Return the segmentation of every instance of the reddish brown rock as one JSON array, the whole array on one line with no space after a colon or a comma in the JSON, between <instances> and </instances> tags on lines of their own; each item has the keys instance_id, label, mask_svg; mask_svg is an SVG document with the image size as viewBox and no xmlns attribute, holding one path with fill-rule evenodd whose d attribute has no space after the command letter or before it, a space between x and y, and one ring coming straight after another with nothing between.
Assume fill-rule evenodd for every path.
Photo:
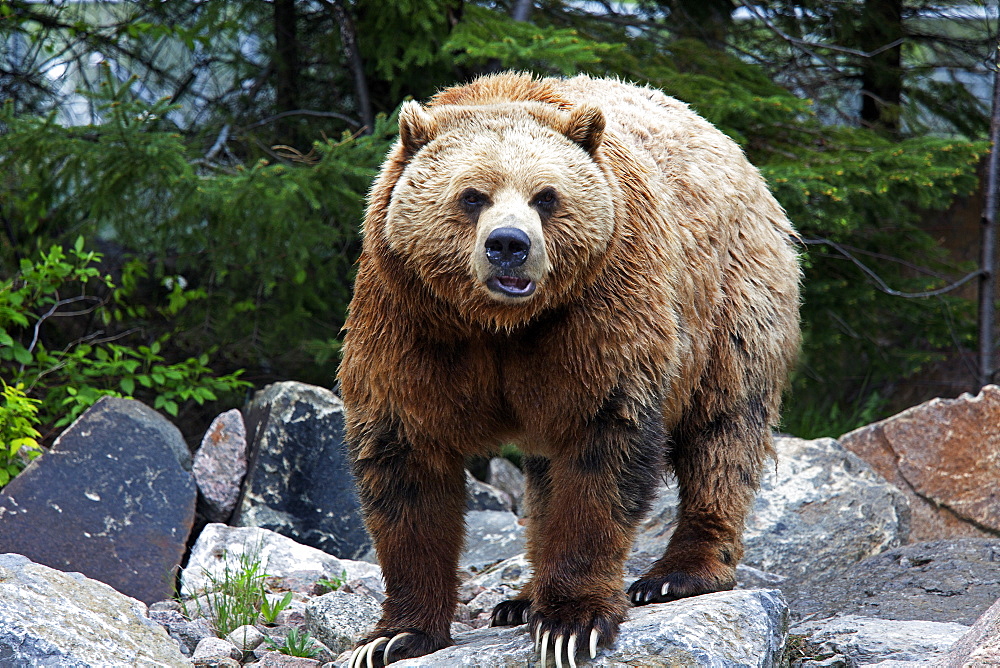
<instances>
[{"instance_id":1,"label":"reddish brown rock","mask_svg":"<svg viewBox=\"0 0 1000 668\"><path fill-rule=\"evenodd\" d=\"M841 443L870 464L873 468L907 495L912 510L911 542L953 537L984 537L1000 535L1000 386L988 385L975 398L967 393L956 399L935 399L841 437Z\"/></svg>"},{"instance_id":2,"label":"reddish brown rock","mask_svg":"<svg viewBox=\"0 0 1000 668\"><path fill-rule=\"evenodd\" d=\"M241 484L247 470L247 443L244 421L240 412L234 409L220 415L215 419L204 436L200 447L194 458L193 472L201 497L200 510L210 522L226 522L232 514L238 500Z\"/></svg>"},{"instance_id":3,"label":"reddish brown rock","mask_svg":"<svg viewBox=\"0 0 1000 668\"><path fill-rule=\"evenodd\" d=\"M977 620L973 626L950 650L946 658L939 664L940 668L959 668L1000 665L1000 599L990 608Z\"/></svg>"}]
</instances>

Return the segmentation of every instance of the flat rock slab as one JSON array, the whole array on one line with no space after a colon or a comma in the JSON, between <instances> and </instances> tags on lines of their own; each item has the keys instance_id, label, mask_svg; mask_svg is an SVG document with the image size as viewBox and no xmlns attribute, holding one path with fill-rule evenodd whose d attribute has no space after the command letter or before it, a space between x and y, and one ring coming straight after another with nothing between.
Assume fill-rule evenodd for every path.
<instances>
[{"instance_id":1,"label":"flat rock slab","mask_svg":"<svg viewBox=\"0 0 1000 668\"><path fill-rule=\"evenodd\" d=\"M866 463L831 439L807 440L778 436L774 442L778 463L770 463L764 470L761 486L744 534L746 549L744 565L794 581L806 581L821 573L842 571L861 560L906 542L909 529L909 510L904 495L876 474ZM675 486L664 487L648 519L640 528L627 569L630 576L638 576L663 553L674 527L678 500Z\"/></svg>"},{"instance_id":2,"label":"flat rock slab","mask_svg":"<svg viewBox=\"0 0 1000 668\"><path fill-rule=\"evenodd\" d=\"M846 615L823 620L811 620L793 627L789 633L805 637L810 647L825 655L831 653L842 656L849 665L869 665L884 661L902 661L928 663L943 658L955 642L968 632L969 627L961 624L913 620L909 621L889 620Z\"/></svg>"},{"instance_id":3,"label":"flat rock slab","mask_svg":"<svg viewBox=\"0 0 1000 668\"><path fill-rule=\"evenodd\" d=\"M220 524L208 524L195 543L181 579L183 595L192 595L209 587L213 579L219 582L227 570L233 572L239 569L241 557L258 561L276 590L289 590L307 593L320 578L343 578L347 581L372 577L381 578L381 569L375 564L337 558L319 549L300 544L291 539L269 530L251 527L236 528Z\"/></svg>"},{"instance_id":4,"label":"flat rock slab","mask_svg":"<svg viewBox=\"0 0 1000 668\"><path fill-rule=\"evenodd\" d=\"M190 456L179 430L164 417L136 400L104 397L88 410L58 438L50 451L34 461L0 493L0 552L14 552L61 571L76 571L113 587L120 592L148 603L170 598L174 592L174 580L195 515L196 485L182 464L190 465Z\"/></svg>"},{"instance_id":5,"label":"flat rock slab","mask_svg":"<svg viewBox=\"0 0 1000 668\"><path fill-rule=\"evenodd\" d=\"M928 542L896 548L858 563L847 571L802 587L785 589L794 615L798 617L812 614L821 619L843 614L894 620L921 620L972 625L1000 596L1000 539L971 539L967 538Z\"/></svg>"},{"instance_id":6,"label":"flat rock slab","mask_svg":"<svg viewBox=\"0 0 1000 668\"><path fill-rule=\"evenodd\" d=\"M364 526L344 439L344 418L342 401L329 390L296 382L275 383L257 393L247 410L247 428L256 435L251 446L249 466L242 496L231 524L238 526L259 527L271 530L338 557L356 560L369 551L370 540Z\"/></svg>"},{"instance_id":7,"label":"flat rock slab","mask_svg":"<svg viewBox=\"0 0 1000 668\"><path fill-rule=\"evenodd\" d=\"M179 667L193 665L182 656L177 642L171 639L164 628L148 618L146 606L141 602L121 594L104 584L75 573L64 573L33 562L18 554L1 554L0 559L0 666L27 666L73 668L105 666L140 666Z\"/></svg>"},{"instance_id":8,"label":"flat rock slab","mask_svg":"<svg viewBox=\"0 0 1000 668\"><path fill-rule=\"evenodd\" d=\"M912 541L922 541L953 537L996 535L1000 531L1000 424L1000 386L988 385L975 397L965 394L956 399L934 399L889 418L846 434L839 439L843 445L867 461L878 473L906 493L913 513Z\"/></svg>"},{"instance_id":9,"label":"flat rock slab","mask_svg":"<svg viewBox=\"0 0 1000 668\"><path fill-rule=\"evenodd\" d=\"M591 661L585 649L577 654L580 666L648 667L685 666L768 667L778 665L787 635L788 609L780 592L775 590L754 590L717 593L674 602L631 609L618 638L612 647L599 650L597 658ZM497 668L533 665L537 661L526 626L504 628L483 628L455 636L456 645L425 656L391 664L400 668L415 666Z\"/></svg>"}]
</instances>

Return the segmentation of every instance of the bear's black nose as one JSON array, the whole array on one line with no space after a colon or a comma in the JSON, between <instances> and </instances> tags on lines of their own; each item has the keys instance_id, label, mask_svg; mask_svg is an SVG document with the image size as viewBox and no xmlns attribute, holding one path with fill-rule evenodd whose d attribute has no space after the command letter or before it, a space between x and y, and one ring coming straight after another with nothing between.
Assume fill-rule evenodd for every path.
<instances>
[{"instance_id":1,"label":"bear's black nose","mask_svg":"<svg viewBox=\"0 0 1000 668\"><path fill-rule=\"evenodd\" d=\"M494 230L490 233L485 243L486 255L489 262L494 265L504 269L520 266L526 261L530 250L531 242L526 233L519 229L511 227L502 227Z\"/></svg>"}]
</instances>

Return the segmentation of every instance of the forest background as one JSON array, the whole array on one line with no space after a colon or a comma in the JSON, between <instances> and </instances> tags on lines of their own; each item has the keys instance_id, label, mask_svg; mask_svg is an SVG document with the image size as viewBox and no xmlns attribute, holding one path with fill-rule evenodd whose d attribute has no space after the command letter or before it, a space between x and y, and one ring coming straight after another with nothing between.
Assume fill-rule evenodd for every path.
<instances>
[{"instance_id":1,"label":"forest background","mask_svg":"<svg viewBox=\"0 0 1000 668\"><path fill-rule=\"evenodd\" d=\"M586 73L648 84L686 102L738 142L763 174L801 234L804 283L802 358L786 398L784 430L805 437L836 435L930 396L976 389L976 255L960 251L977 242L997 34L997 6L981 2L850 0L757 3L728 0L599 1L359 0L158 0L63 2L0 0L0 388L0 487L100 395L136 396L171 415L189 438L196 438L215 414L271 381L291 379L332 387L356 257L365 193L396 132L395 112L405 98L424 99L447 85L508 67L550 76Z\"/></svg>"}]
</instances>

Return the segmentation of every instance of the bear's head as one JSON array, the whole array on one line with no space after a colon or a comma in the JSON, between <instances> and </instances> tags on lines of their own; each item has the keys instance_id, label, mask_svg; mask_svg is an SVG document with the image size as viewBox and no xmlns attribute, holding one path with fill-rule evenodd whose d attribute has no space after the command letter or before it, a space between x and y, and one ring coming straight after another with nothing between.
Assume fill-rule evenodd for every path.
<instances>
[{"instance_id":1,"label":"bear's head","mask_svg":"<svg viewBox=\"0 0 1000 668\"><path fill-rule=\"evenodd\" d=\"M614 232L614 189L611 176L599 160L605 125L604 115L596 107L580 106L564 112L552 105L534 102L426 107L410 101L401 108L398 155L406 164L393 188L384 224L385 242L435 295L454 304L468 319L505 328L524 322L540 311L566 302L592 282Z\"/></svg>"}]
</instances>

